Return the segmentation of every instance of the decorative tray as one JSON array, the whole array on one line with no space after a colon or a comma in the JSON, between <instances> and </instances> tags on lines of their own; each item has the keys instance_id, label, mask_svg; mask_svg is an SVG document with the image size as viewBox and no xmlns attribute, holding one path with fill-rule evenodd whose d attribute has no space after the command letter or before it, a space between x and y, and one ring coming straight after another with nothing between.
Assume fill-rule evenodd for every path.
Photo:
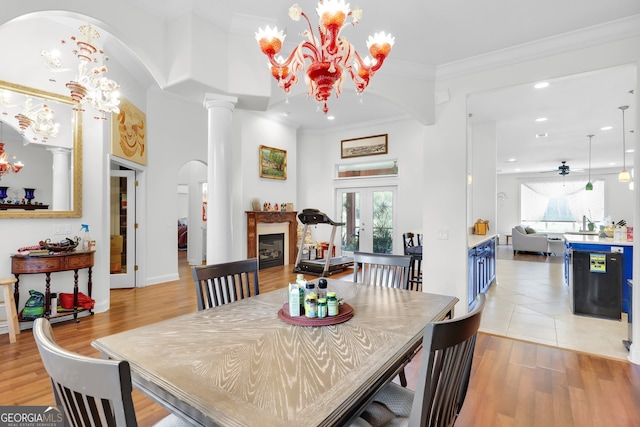
<instances>
[{"instance_id":1,"label":"decorative tray","mask_svg":"<svg viewBox=\"0 0 640 427\"><path fill-rule=\"evenodd\" d=\"M333 316L322 318L308 318L304 316L295 316L293 317L289 315L289 305L287 301L278 312L278 317L283 321L294 325L305 326L325 326L337 324L345 322L353 316L353 309L348 303L342 303L339 307L339 312L337 316Z\"/></svg>"}]
</instances>

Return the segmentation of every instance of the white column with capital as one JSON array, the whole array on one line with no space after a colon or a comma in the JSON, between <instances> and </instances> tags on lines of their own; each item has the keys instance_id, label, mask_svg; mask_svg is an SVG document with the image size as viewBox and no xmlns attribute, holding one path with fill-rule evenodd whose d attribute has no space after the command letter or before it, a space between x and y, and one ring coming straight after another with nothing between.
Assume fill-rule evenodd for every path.
<instances>
[{"instance_id":1,"label":"white column with capital","mask_svg":"<svg viewBox=\"0 0 640 427\"><path fill-rule=\"evenodd\" d=\"M208 166L207 177L208 182L207 213L206 264L213 264L232 261L232 235L233 223L231 198L232 174L232 155L231 136L232 114L238 98L228 96L206 93L203 104L208 111L208 151L207 162Z\"/></svg>"},{"instance_id":2,"label":"white column with capital","mask_svg":"<svg viewBox=\"0 0 640 427\"><path fill-rule=\"evenodd\" d=\"M72 210L71 201L71 190L72 186L71 181L72 174L71 165L71 150L66 148L49 148L48 150L52 152L53 157L52 168L52 195L51 210L56 211L65 211Z\"/></svg>"}]
</instances>

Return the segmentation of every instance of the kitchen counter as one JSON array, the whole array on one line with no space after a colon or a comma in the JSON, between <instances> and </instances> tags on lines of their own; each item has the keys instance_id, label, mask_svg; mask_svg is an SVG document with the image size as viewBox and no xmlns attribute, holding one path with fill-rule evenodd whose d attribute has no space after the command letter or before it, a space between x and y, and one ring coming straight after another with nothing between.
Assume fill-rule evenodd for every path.
<instances>
[{"instance_id":1,"label":"kitchen counter","mask_svg":"<svg viewBox=\"0 0 640 427\"><path fill-rule=\"evenodd\" d=\"M633 241L621 240L616 240L612 238L606 237L600 237L597 235L575 234L564 234L565 240L569 243L585 244L602 245L629 246L633 246Z\"/></svg>"},{"instance_id":2,"label":"kitchen counter","mask_svg":"<svg viewBox=\"0 0 640 427\"><path fill-rule=\"evenodd\" d=\"M492 239L492 238L496 238L496 242L497 240L497 234L489 234L481 235L473 234L469 234L468 239L468 248L473 248L478 246Z\"/></svg>"}]
</instances>

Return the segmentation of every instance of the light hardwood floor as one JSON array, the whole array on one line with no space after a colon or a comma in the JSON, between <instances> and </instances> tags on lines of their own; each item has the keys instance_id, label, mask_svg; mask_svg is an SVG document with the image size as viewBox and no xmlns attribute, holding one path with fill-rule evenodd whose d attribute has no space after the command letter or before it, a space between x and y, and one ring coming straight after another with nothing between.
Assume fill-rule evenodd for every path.
<instances>
[{"instance_id":1,"label":"light hardwood floor","mask_svg":"<svg viewBox=\"0 0 640 427\"><path fill-rule=\"evenodd\" d=\"M640 367L626 362L481 333L478 337L470 389L456 426L640 426ZM197 310L190 271L181 254L180 280L144 288L112 290L110 311L82 319L78 324L71 321L54 325L54 333L59 343L67 349L98 358L98 353L89 345L93 339ZM9 344L8 335L0 335L0 405L48 405L54 403L48 377L42 366L30 330L25 330L18 337L17 343ZM149 426L164 416L166 411L136 390L134 399L139 425ZM259 277L262 293L284 286L295 278L290 266L261 270ZM410 388L414 387L419 365L419 357L406 369Z\"/></svg>"}]
</instances>

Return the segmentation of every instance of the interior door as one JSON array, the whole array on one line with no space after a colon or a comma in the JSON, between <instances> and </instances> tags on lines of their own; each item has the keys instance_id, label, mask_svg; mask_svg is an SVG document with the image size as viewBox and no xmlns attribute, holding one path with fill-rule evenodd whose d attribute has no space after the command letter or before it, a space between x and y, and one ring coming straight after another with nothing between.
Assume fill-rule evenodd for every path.
<instances>
[{"instance_id":1,"label":"interior door","mask_svg":"<svg viewBox=\"0 0 640 427\"><path fill-rule=\"evenodd\" d=\"M350 255L356 251L376 253L393 253L393 240L395 225L395 209L396 187L371 187L369 188L348 188L338 189L337 194L338 218L345 224L342 228L341 235L341 245L343 255Z\"/></svg>"},{"instance_id":2,"label":"interior door","mask_svg":"<svg viewBox=\"0 0 640 427\"><path fill-rule=\"evenodd\" d=\"M111 243L110 266L110 288L131 288L136 287L135 248L135 170L111 170L110 185L110 225Z\"/></svg>"}]
</instances>

